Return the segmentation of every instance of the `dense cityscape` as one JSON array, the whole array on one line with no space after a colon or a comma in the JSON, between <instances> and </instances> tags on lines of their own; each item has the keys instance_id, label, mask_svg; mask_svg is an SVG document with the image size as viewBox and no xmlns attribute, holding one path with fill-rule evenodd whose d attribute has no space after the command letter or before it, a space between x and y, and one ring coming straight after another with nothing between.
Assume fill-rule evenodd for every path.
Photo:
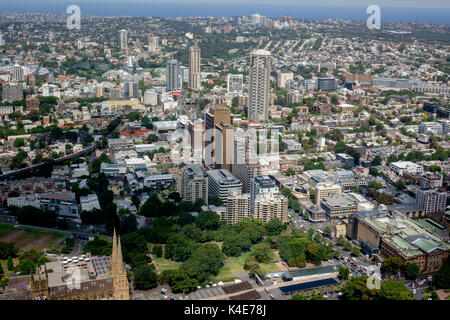
<instances>
[{"instance_id":1,"label":"dense cityscape","mask_svg":"<svg viewBox=\"0 0 450 320\"><path fill-rule=\"evenodd\" d=\"M449 76L450 70L450 25L408 22L383 23L381 28L369 29L364 21L298 19L288 16L276 19L257 14L233 17L156 18L83 16L73 24L68 14L0 12L0 252L0 300L450 300L450 160Z\"/></svg>"}]
</instances>

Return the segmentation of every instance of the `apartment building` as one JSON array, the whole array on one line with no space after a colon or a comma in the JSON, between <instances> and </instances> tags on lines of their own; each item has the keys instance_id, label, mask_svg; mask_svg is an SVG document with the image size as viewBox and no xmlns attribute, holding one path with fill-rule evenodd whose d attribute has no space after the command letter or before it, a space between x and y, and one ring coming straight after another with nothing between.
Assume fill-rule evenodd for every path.
<instances>
[{"instance_id":1,"label":"apartment building","mask_svg":"<svg viewBox=\"0 0 450 320\"><path fill-rule=\"evenodd\" d=\"M419 179L419 186L422 188L433 188L442 187L442 175L435 173L431 173L427 172L427 173L422 174Z\"/></svg>"},{"instance_id":2,"label":"apartment building","mask_svg":"<svg viewBox=\"0 0 450 320\"><path fill-rule=\"evenodd\" d=\"M284 222L286 221L286 216L288 205L288 198L280 194L266 193L261 194L257 194L255 200L254 204L253 217L257 219L261 220L266 223L273 219L277 218Z\"/></svg>"},{"instance_id":3,"label":"apartment building","mask_svg":"<svg viewBox=\"0 0 450 320\"><path fill-rule=\"evenodd\" d=\"M426 214L439 213L444 213L446 210L446 205L447 193L444 189L435 188L437 189L429 188L427 189L418 189L416 195L416 204L421 208L425 210Z\"/></svg>"},{"instance_id":4,"label":"apartment building","mask_svg":"<svg viewBox=\"0 0 450 320\"><path fill-rule=\"evenodd\" d=\"M177 190L181 196L184 201L194 202L199 199L202 199L207 206L208 202L208 177L204 175L203 170L200 166L193 164L184 167L180 170L180 174L177 178Z\"/></svg>"},{"instance_id":5,"label":"apartment building","mask_svg":"<svg viewBox=\"0 0 450 320\"><path fill-rule=\"evenodd\" d=\"M225 221L229 224L234 224L246 218L250 217L250 195L247 193L243 193L238 189L231 189L227 197L226 213L221 216L221 221Z\"/></svg>"}]
</instances>

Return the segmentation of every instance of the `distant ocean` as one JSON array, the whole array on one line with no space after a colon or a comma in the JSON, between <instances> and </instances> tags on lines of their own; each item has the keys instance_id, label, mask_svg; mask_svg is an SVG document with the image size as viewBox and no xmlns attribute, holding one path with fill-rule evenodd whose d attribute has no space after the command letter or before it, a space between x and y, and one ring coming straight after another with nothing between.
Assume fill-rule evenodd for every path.
<instances>
[{"instance_id":1,"label":"distant ocean","mask_svg":"<svg viewBox=\"0 0 450 320\"><path fill-rule=\"evenodd\" d=\"M42 1L38 0L30 1L18 0L12 1L0 0L0 12L30 12L59 13L64 14L67 7L72 4L80 5L82 15L107 16L131 16L144 17L148 16L161 17L177 17L200 16L227 17L248 15L255 13L276 18L288 15L295 18L306 19L336 19L365 21L369 15L366 12L366 7L346 7L342 6L330 7L274 4L222 3L220 4L212 3L176 3L158 2L146 3L129 1L109 2L98 2L94 0L90 3L64 0L52 1L46 0ZM381 22L417 22L450 24L450 8L381 7Z\"/></svg>"}]
</instances>

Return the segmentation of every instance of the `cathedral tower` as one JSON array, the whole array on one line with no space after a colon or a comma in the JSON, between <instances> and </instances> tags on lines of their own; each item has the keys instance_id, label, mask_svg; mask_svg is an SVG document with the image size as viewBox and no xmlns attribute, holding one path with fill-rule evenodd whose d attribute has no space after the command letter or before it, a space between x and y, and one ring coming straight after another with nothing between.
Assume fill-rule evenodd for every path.
<instances>
[{"instance_id":1,"label":"cathedral tower","mask_svg":"<svg viewBox=\"0 0 450 320\"><path fill-rule=\"evenodd\" d=\"M129 285L125 265L123 261L120 237L119 235L117 243L116 233L114 229L113 241L113 245L111 259L111 266L110 273L113 280L114 292L114 300L130 300L129 291Z\"/></svg>"}]
</instances>

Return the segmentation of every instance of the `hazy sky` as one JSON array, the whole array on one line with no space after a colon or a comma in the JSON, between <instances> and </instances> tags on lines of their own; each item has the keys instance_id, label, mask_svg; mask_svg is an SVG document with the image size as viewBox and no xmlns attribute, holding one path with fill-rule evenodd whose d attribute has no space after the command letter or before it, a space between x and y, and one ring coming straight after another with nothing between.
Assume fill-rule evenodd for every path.
<instances>
[{"instance_id":1,"label":"hazy sky","mask_svg":"<svg viewBox=\"0 0 450 320\"><path fill-rule=\"evenodd\" d=\"M208 3L209 5L213 5L213 3L222 4L226 3L249 4L255 3L255 9L257 9L257 3L272 4L284 4L304 6L340 6L344 7L355 6L367 6L373 4L378 5L381 7L412 7L435 8L450 8L450 0L367 0L346 0L342 1L336 0L132 0L128 2L153 3L187 3L191 2L196 3ZM70 1L66 0L43 0L46 2L69 2L75 4L80 4L84 2L97 3L126 3L126 0L74 0ZM20 0L17 2L22 2L39 3L39 0ZM0 3L7 3L11 4L11 0L0 0Z\"/></svg>"}]
</instances>

